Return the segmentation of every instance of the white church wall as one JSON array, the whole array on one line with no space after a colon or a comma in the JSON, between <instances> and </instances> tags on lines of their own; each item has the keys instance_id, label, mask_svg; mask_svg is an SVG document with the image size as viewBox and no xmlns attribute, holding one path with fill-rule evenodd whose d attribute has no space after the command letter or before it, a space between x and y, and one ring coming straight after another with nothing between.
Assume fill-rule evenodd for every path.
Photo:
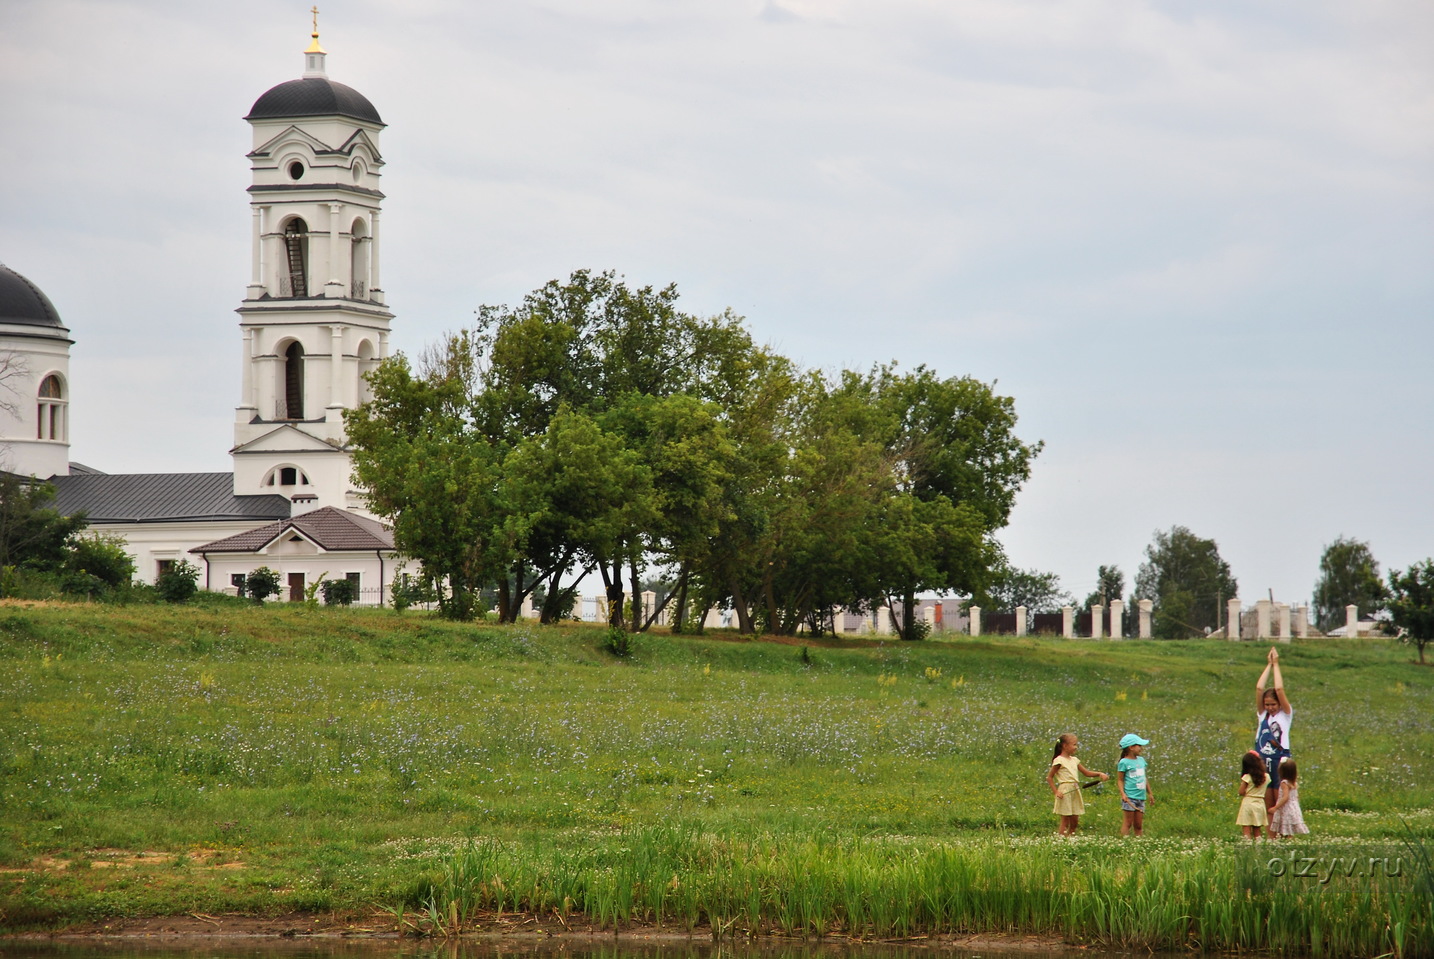
<instances>
[{"instance_id":1,"label":"white church wall","mask_svg":"<svg viewBox=\"0 0 1434 959\"><path fill-rule=\"evenodd\" d=\"M0 408L0 468L22 475L46 478L56 475L68 475L69 451L69 341L60 337L34 336L34 329L0 325L0 355L13 356L14 370L0 387L0 401L14 406L14 413ZM62 387L59 402L47 401L46 406L54 406L55 414L46 409L46 422L41 436L39 387L50 374L57 376ZM49 438L52 422L58 436Z\"/></svg>"},{"instance_id":2,"label":"white church wall","mask_svg":"<svg viewBox=\"0 0 1434 959\"><path fill-rule=\"evenodd\" d=\"M392 552L289 552L271 547L268 553L250 554L213 554L199 564L206 569L199 584L214 591L236 593L233 578L246 575L264 565L279 574L281 588L278 600L289 601L293 576L302 576L304 587L326 579L345 579L351 574L358 574L360 594L356 602L361 605L380 605L387 601L389 585L399 564L398 555Z\"/></svg>"},{"instance_id":3,"label":"white church wall","mask_svg":"<svg viewBox=\"0 0 1434 959\"><path fill-rule=\"evenodd\" d=\"M196 522L91 524L89 530L103 534L116 536L125 540L125 549L136 562L135 579L153 584L160 571L160 562L186 560L202 566L201 558L188 551L193 548L255 528L257 524L252 521L212 521ZM205 586L201 576L200 587Z\"/></svg>"}]
</instances>

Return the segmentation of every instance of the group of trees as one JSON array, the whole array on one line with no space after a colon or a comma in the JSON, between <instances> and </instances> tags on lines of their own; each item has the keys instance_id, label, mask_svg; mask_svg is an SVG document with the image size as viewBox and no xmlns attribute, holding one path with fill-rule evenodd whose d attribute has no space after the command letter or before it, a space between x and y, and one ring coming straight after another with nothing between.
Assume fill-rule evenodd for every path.
<instances>
[{"instance_id":1,"label":"group of trees","mask_svg":"<svg viewBox=\"0 0 1434 959\"><path fill-rule=\"evenodd\" d=\"M1313 600L1317 625L1324 631L1344 624L1346 607L1353 604L1364 614L1383 615L1394 629L1416 646L1422 664L1426 645L1434 640L1434 558L1412 564L1406 571L1390 570L1387 584L1381 578L1379 565L1367 543L1341 536L1325 548L1320 560L1320 574L1315 585Z\"/></svg>"},{"instance_id":2,"label":"group of trees","mask_svg":"<svg viewBox=\"0 0 1434 959\"><path fill-rule=\"evenodd\" d=\"M370 375L372 401L346 415L357 479L369 490L371 508L393 522L397 548L418 561L450 617L473 616L481 591L492 588L498 617L511 621L529 595L539 602L544 622L558 618L583 576L596 571L605 586L611 625L641 630L651 621L635 601L647 572L663 576L672 620L679 630L715 605L731 608L741 630L790 634L802 625L820 631L833 607L862 611L882 604L905 610L900 632L915 635L914 598L924 590L983 596L1004 561L992 534L1003 526L1041 444L1019 440L1012 400L973 378L942 378L923 366L906 373L890 365L828 378L752 341L739 318L728 313L704 319L678 310L676 288L631 287L612 273L579 272L535 290L517 307L482 307L473 328L453 334L412 362L399 355Z\"/></svg>"},{"instance_id":3,"label":"group of trees","mask_svg":"<svg viewBox=\"0 0 1434 959\"><path fill-rule=\"evenodd\" d=\"M48 484L0 472L0 593L10 594L27 585L49 591L95 597L129 586L135 566L120 540L88 532L84 516L63 516L53 509L54 488Z\"/></svg>"}]
</instances>

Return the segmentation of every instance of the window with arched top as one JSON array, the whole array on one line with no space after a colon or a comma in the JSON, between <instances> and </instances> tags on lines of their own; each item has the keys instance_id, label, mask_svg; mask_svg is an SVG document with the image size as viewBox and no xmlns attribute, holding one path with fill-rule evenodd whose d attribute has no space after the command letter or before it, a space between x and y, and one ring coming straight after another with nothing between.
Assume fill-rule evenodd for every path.
<instances>
[{"instance_id":1,"label":"window with arched top","mask_svg":"<svg viewBox=\"0 0 1434 959\"><path fill-rule=\"evenodd\" d=\"M311 485L311 481L303 471L293 466L281 466L275 468L268 473L264 481L263 485L267 487L282 487L305 486Z\"/></svg>"},{"instance_id":2,"label":"window with arched top","mask_svg":"<svg viewBox=\"0 0 1434 959\"><path fill-rule=\"evenodd\" d=\"M284 256L284 271L280 276L280 297L308 297L307 263L308 259L308 226L302 218L295 217L285 224L283 232Z\"/></svg>"},{"instance_id":3,"label":"window with arched top","mask_svg":"<svg viewBox=\"0 0 1434 959\"><path fill-rule=\"evenodd\" d=\"M67 401L64 395L63 385L58 375L50 374L43 379L37 392L37 439L64 442L67 436Z\"/></svg>"},{"instance_id":4,"label":"window with arched top","mask_svg":"<svg viewBox=\"0 0 1434 959\"><path fill-rule=\"evenodd\" d=\"M362 218L356 218L350 227L351 243L351 298L362 300L368 299L369 272L369 254L371 247L367 224Z\"/></svg>"},{"instance_id":5,"label":"window with arched top","mask_svg":"<svg viewBox=\"0 0 1434 959\"><path fill-rule=\"evenodd\" d=\"M379 366L374 345L369 339L362 339L357 349L358 371L359 378L358 385L358 403L361 405L373 399L372 387L366 376Z\"/></svg>"},{"instance_id":6,"label":"window with arched top","mask_svg":"<svg viewBox=\"0 0 1434 959\"><path fill-rule=\"evenodd\" d=\"M300 342L294 341L289 345L284 354L283 377L283 393L284 397L283 412L286 419L300 420L304 418L304 351Z\"/></svg>"}]
</instances>

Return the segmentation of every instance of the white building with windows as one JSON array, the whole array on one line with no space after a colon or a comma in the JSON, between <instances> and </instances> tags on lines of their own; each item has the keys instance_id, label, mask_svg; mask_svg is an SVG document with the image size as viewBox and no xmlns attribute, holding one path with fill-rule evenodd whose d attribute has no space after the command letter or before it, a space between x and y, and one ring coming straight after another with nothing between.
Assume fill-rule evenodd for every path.
<instances>
[{"instance_id":1,"label":"white building with windows","mask_svg":"<svg viewBox=\"0 0 1434 959\"><path fill-rule=\"evenodd\" d=\"M122 536L136 560L138 578L152 580L167 566L184 558L202 565L201 587L232 590L237 576L263 565L276 570L285 586L284 598L299 599L318 576L355 581L362 603L382 602L398 559L390 532L366 512L363 491L354 484L342 413L367 399L363 376L387 356L391 319L380 283L380 135L385 125L369 100L348 86L329 80L316 28L299 78L279 84L258 97L246 118L253 131L251 166L252 254L247 291L240 307L240 395L233 428L232 473L108 474L68 461L69 334L48 298L24 277L0 266L0 357L10 357L0 375L0 469L47 479L57 488L57 507L66 514L86 512L93 530Z\"/></svg>"}]
</instances>

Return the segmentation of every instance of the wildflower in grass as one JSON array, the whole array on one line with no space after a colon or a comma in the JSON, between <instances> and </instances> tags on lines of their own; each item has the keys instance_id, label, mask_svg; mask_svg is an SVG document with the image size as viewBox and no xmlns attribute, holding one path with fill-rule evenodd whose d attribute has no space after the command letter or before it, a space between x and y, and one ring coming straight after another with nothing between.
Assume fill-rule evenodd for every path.
<instances>
[{"instance_id":1,"label":"wildflower in grass","mask_svg":"<svg viewBox=\"0 0 1434 959\"><path fill-rule=\"evenodd\" d=\"M1114 697L1116 702L1122 702L1127 700L1127 693L1123 691L1116 692Z\"/></svg>"},{"instance_id":2,"label":"wildflower in grass","mask_svg":"<svg viewBox=\"0 0 1434 959\"><path fill-rule=\"evenodd\" d=\"M964 673L957 678L951 681L951 686L953 689L965 686Z\"/></svg>"}]
</instances>

